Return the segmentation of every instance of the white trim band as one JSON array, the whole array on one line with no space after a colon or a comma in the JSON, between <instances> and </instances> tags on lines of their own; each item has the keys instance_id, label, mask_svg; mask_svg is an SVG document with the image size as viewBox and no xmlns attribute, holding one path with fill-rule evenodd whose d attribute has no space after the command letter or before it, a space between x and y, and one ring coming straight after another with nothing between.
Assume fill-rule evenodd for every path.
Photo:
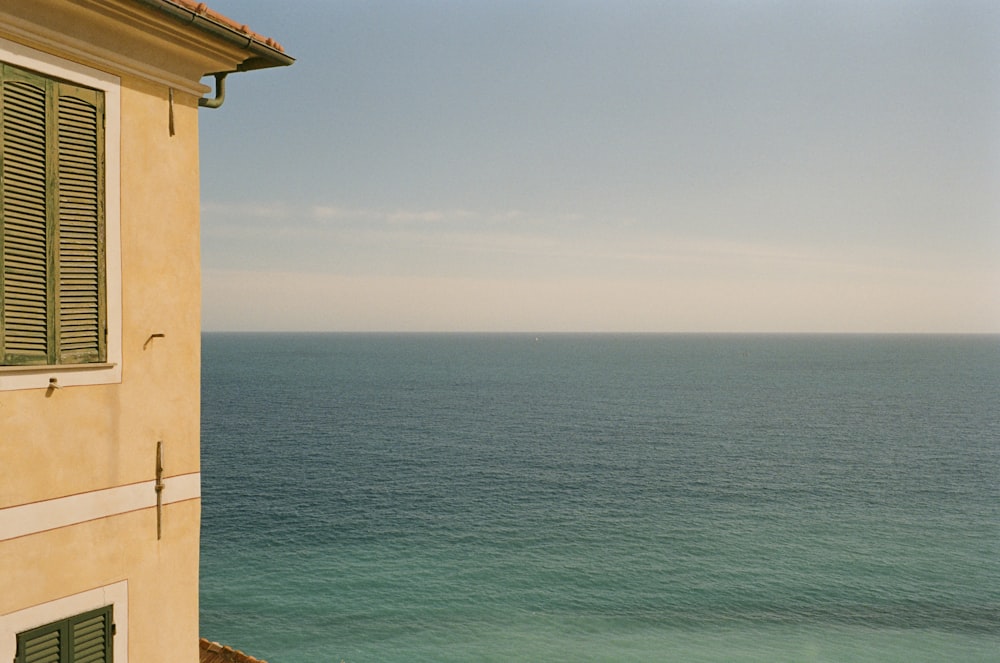
<instances>
[{"instance_id":1,"label":"white trim band","mask_svg":"<svg viewBox=\"0 0 1000 663\"><path fill-rule=\"evenodd\" d=\"M156 506L155 480L148 481L0 509L0 542L11 539ZM163 482L162 501L163 505L200 498L200 472L164 478Z\"/></svg>"}]
</instances>

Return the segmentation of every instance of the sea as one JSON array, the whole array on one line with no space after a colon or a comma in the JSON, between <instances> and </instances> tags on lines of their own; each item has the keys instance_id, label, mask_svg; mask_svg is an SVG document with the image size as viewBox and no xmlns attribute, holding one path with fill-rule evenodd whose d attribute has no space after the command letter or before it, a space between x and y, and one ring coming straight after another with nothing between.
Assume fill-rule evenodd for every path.
<instances>
[{"instance_id":1,"label":"sea","mask_svg":"<svg viewBox=\"0 0 1000 663\"><path fill-rule=\"evenodd\" d=\"M202 341L202 442L201 635L272 663L658 661L701 662L1000 662L1000 336L888 335L478 334L206 334Z\"/></svg>"}]
</instances>

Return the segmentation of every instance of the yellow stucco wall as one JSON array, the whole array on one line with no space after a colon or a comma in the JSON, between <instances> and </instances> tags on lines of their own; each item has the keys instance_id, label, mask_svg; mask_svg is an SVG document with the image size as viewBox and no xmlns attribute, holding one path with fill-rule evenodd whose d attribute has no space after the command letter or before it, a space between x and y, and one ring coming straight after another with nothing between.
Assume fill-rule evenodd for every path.
<instances>
[{"instance_id":1,"label":"yellow stucco wall","mask_svg":"<svg viewBox=\"0 0 1000 663\"><path fill-rule=\"evenodd\" d=\"M0 614L124 580L128 582L129 661L143 663L195 662L198 658L198 614L197 609L198 575L198 550L190 543L198 539L199 501L193 500L165 506L163 510L163 539L156 540L156 509L148 509L53 530L4 542L0 547L0 569L17 581L0 593Z\"/></svg>"},{"instance_id":2,"label":"yellow stucco wall","mask_svg":"<svg viewBox=\"0 0 1000 663\"><path fill-rule=\"evenodd\" d=\"M199 453L200 289L198 239L198 170L197 111L190 101L175 104L176 136L170 137L167 128L167 91L129 80L122 88L122 384L70 387L55 391L29 389L0 393L0 437L17 443L0 445L0 467L21 469L5 475L0 491L0 508L153 478L156 441L165 442L167 476L199 471ZM165 335L145 344L154 333Z\"/></svg>"},{"instance_id":3,"label":"yellow stucco wall","mask_svg":"<svg viewBox=\"0 0 1000 663\"><path fill-rule=\"evenodd\" d=\"M0 510L153 480L157 441L163 441L165 477L188 475L200 470L200 305L198 95L204 90L198 80L205 72L232 69L245 56L230 45L215 43L211 37L176 25L126 1L16 0L0 8L0 38L120 77L121 384L0 391ZM198 657L198 574L200 498L164 505L162 539L156 537L156 508L147 508L12 538L0 535L0 618L74 594L126 581L128 588L128 660L141 663L194 663ZM169 131L173 93L173 134Z\"/></svg>"},{"instance_id":4,"label":"yellow stucco wall","mask_svg":"<svg viewBox=\"0 0 1000 663\"><path fill-rule=\"evenodd\" d=\"M0 433L15 444L0 444L0 467L22 469L18 472L6 472L0 489L0 508L150 479L154 471L156 442L164 441L166 476L199 471L200 307L198 151L196 99L175 94L175 136L169 136L167 89L125 78L122 88L122 172L121 176L122 274L122 384L70 387L52 392L38 388L0 393ZM147 343L151 334L165 334Z\"/></svg>"},{"instance_id":5,"label":"yellow stucco wall","mask_svg":"<svg viewBox=\"0 0 1000 663\"><path fill-rule=\"evenodd\" d=\"M121 93L122 384L0 392L0 508L153 480L157 441L163 441L165 477L199 472L200 334L199 216L197 102L191 95L174 94L175 135L169 136L168 88L124 76ZM169 663L198 660L198 560L200 499L164 506L162 539L156 540L155 509L148 509L0 542L0 615L120 580L129 581L129 660ZM165 336L146 343L152 333Z\"/></svg>"}]
</instances>

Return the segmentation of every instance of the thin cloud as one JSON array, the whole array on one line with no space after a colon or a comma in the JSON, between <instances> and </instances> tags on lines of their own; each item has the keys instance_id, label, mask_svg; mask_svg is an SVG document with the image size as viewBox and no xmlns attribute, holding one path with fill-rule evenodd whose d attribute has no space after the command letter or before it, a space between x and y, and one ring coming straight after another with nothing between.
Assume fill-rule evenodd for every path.
<instances>
[{"instance_id":1,"label":"thin cloud","mask_svg":"<svg viewBox=\"0 0 1000 663\"><path fill-rule=\"evenodd\" d=\"M250 203L239 203L203 202L201 206L202 216L206 218L221 218L225 219L242 218L267 219L287 219L294 216L295 207L282 202Z\"/></svg>"}]
</instances>

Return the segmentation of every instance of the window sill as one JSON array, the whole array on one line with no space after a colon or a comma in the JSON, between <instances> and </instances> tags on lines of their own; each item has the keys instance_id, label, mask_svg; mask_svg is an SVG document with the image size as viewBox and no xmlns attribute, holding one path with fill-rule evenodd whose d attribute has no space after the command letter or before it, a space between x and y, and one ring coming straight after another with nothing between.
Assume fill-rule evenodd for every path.
<instances>
[{"instance_id":1,"label":"window sill","mask_svg":"<svg viewBox=\"0 0 1000 663\"><path fill-rule=\"evenodd\" d=\"M70 364L20 365L0 366L0 374L54 373L52 372L75 371L109 369L113 368L118 365L115 363L88 363L84 364Z\"/></svg>"},{"instance_id":2,"label":"window sill","mask_svg":"<svg viewBox=\"0 0 1000 663\"><path fill-rule=\"evenodd\" d=\"M59 389L65 387L121 384L122 374L121 364L116 362L79 364L0 366L0 392L27 389L46 389L50 395L53 388Z\"/></svg>"}]
</instances>

